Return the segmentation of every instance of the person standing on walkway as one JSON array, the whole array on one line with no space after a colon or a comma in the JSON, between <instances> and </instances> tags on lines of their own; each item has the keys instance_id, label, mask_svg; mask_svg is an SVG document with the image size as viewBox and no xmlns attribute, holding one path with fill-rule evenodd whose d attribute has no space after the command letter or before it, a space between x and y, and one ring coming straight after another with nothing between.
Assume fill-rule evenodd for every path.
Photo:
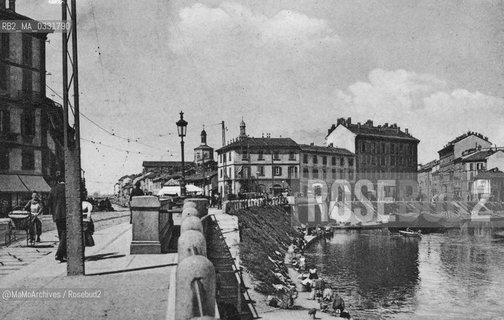
<instances>
[{"instance_id":1,"label":"person standing on walkway","mask_svg":"<svg viewBox=\"0 0 504 320\"><path fill-rule=\"evenodd\" d=\"M58 233L59 243L55 258L57 260L64 263L67 259L66 232L66 205L65 188L65 184L63 178L59 177L58 179L58 183L52 188L48 198L48 207L53 217L53 220L56 224Z\"/></svg>"},{"instance_id":2,"label":"person standing on walkway","mask_svg":"<svg viewBox=\"0 0 504 320\"><path fill-rule=\"evenodd\" d=\"M135 183L135 188L131 191L129 204L130 206L130 225L132 222L132 217L131 202L133 197L138 196L143 196L144 194L144 192L140 189L140 185L141 185L139 181Z\"/></svg>"},{"instance_id":3,"label":"person standing on walkway","mask_svg":"<svg viewBox=\"0 0 504 320\"><path fill-rule=\"evenodd\" d=\"M30 237L30 242L41 242L40 237L42 230L42 224L38 217L42 212L43 206L37 191L33 191L32 196L32 200L31 198L25 206L23 210L30 212L30 231L29 229ZM38 236L35 241L35 235Z\"/></svg>"}]
</instances>

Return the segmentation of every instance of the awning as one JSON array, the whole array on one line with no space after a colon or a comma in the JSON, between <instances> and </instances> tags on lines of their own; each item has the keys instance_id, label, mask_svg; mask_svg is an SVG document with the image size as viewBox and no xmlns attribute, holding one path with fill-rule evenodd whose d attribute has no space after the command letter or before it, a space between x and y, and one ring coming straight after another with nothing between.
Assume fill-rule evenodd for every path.
<instances>
[{"instance_id":1,"label":"awning","mask_svg":"<svg viewBox=\"0 0 504 320\"><path fill-rule=\"evenodd\" d=\"M30 192L36 191L39 192L49 192L52 190L51 189L45 180L42 176L24 175L20 175L18 176Z\"/></svg>"},{"instance_id":2,"label":"awning","mask_svg":"<svg viewBox=\"0 0 504 320\"><path fill-rule=\"evenodd\" d=\"M28 192L31 190L28 190L18 176L19 175L0 175L0 192Z\"/></svg>"}]
</instances>

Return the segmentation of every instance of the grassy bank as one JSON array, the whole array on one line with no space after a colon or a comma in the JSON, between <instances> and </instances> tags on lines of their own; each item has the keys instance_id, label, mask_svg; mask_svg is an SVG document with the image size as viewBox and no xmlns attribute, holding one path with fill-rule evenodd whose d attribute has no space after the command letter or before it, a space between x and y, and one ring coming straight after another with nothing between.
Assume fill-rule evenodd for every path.
<instances>
[{"instance_id":1,"label":"grassy bank","mask_svg":"<svg viewBox=\"0 0 504 320\"><path fill-rule=\"evenodd\" d=\"M252 207L236 212L241 230L240 257L242 263L253 277L256 282L254 289L263 294L276 294L275 284L286 285L284 278L288 279L288 271L283 263L286 252L293 239L301 235L292 227L290 214L282 209L277 207Z\"/></svg>"}]
</instances>

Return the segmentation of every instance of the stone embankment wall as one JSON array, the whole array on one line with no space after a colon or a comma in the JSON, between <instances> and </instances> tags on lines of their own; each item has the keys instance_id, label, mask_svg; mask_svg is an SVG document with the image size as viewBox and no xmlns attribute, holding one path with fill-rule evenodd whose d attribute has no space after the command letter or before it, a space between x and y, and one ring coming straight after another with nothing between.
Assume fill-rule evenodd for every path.
<instances>
[{"instance_id":1,"label":"stone embankment wall","mask_svg":"<svg viewBox=\"0 0 504 320\"><path fill-rule=\"evenodd\" d=\"M294 227L298 221L292 221L291 215L280 207L264 206L266 207L252 207L239 210L234 213L238 217L241 236L240 251L240 259L242 264L252 276L256 283L252 288L256 291L266 295L274 295L278 293L278 287L286 284L289 277L287 269L284 263L284 258L288 247L294 239L302 236Z\"/></svg>"}]
</instances>

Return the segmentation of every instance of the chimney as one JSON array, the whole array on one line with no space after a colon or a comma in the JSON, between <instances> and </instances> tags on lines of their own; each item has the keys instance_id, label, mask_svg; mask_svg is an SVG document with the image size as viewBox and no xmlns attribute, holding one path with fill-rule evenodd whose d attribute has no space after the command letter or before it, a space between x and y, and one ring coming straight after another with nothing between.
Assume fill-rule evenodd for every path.
<instances>
[{"instance_id":1,"label":"chimney","mask_svg":"<svg viewBox=\"0 0 504 320\"><path fill-rule=\"evenodd\" d=\"M371 128L373 127L373 121L371 120L367 120L366 122L366 126L367 126Z\"/></svg>"},{"instance_id":2,"label":"chimney","mask_svg":"<svg viewBox=\"0 0 504 320\"><path fill-rule=\"evenodd\" d=\"M15 2L17 1L13 0L9 0L9 9L14 12L15 12Z\"/></svg>"},{"instance_id":3,"label":"chimney","mask_svg":"<svg viewBox=\"0 0 504 320\"><path fill-rule=\"evenodd\" d=\"M388 123L386 123L382 126L385 128L388 128Z\"/></svg>"},{"instance_id":4,"label":"chimney","mask_svg":"<svg viewBox=\"0 0 504 320\"><path fill-rule=\"evenodd\" d=\"M330 142L329 147L334 147L333 143L331 143Z\"/></svg>"},{"instance_id":5,"label":"chimney","mask_svg":"<svg viewBox=\"0 0 504 320\"><path fill-rule=\"evenodd\" d=\"M360 130L361 127L361 123L359 122L358 121L357 125Z\"/></svg>"},{"instance_id":6,"label":"chimney","mask_svg":"<svg viewBox=\"0 0 504 320\"><path fill-rule=\"evenodd\" d=\"M311 141L310 146L314 146L314 142L312 142Z\"/></svg>"},{"instance_id":7,"label":"chimney","mask_svg":"<svg viewBox=\"0 0 504 320\"><path fill-rule=\"evenodd\" d=\"M346 124L347 122L347 125L349 125L351 124L351 117L348 117L347 120Z\"/></svg>"},{"instance_id":8,"label":"chimney","mask_svg":"<svg viewBox=\"0 0 504 320\"><path fill-rule=\"evenodd\" d=\"M407 127L405 130L405 133L409 135L409 131Z\"/></svg>"},{"instance_id":9,"label":"chimney","mask_svg":"<svg viewBox=\"0 0 504 320\"><path fill-rule=\"evenodd\" d=\"M396 127L396 132L399 133L400 131L400 127Z\"/></svg>"},{"instance_id":10,"label":"chimney","mask_svg":"<svg viewBox=\"0 0 504 320\"><path fill-rule=\"evenodd\" d=\"M346 123L344 118L338 118L337 122L338 126L340 124L345 125Z\"/></svg>"}]
</instances>

